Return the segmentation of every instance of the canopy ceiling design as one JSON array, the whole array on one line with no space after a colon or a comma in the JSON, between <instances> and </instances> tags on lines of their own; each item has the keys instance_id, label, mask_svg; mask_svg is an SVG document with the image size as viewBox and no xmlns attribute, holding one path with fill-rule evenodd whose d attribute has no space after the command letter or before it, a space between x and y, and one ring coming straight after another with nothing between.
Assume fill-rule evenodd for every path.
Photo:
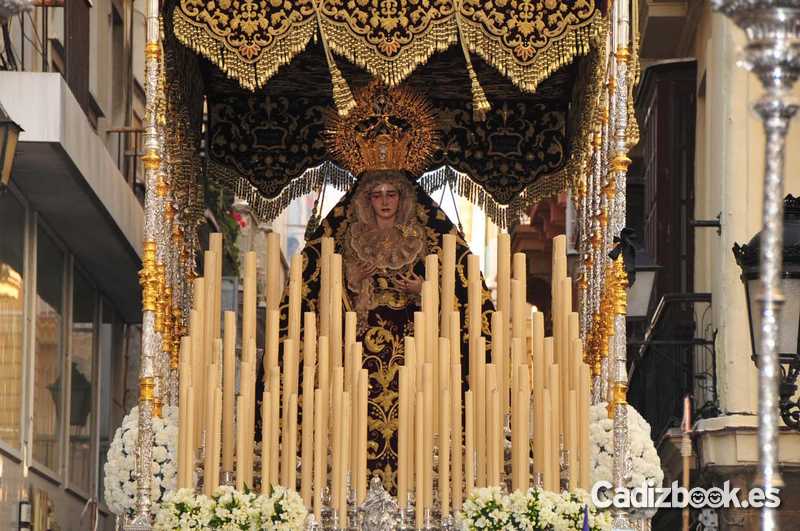
<instances>
[{"instance_id":1,"label":"canopy ceiling design","mask_svg":"<svg viewBox=\"0 0 800 531\"><path fill-rule=\"evenodd\" d=\"M499 224L505 226L526 204L565 189L579 167L583 167L604 67L606 20L596 0L552 1L414 0L398 1L323 1L299 0L294 2L239 0L175 0L164 16L176 39L202 56L200 67L208 103L208 177L224 183L249 202L263 219L275 217L293 198L318 188L325 182L347 189L354 177L327 162L323 138L325 112L333 107L339 67L347 89L366 85L373 76L388 84L404 83L428 96L436 110L444 141L422 185L431 190L448 180L459 193L475 201ZM484 92L491 107L483 120L475 120L476 90ZM348 59L334 62L329 50Z\"/></svg>"}]
</instances>

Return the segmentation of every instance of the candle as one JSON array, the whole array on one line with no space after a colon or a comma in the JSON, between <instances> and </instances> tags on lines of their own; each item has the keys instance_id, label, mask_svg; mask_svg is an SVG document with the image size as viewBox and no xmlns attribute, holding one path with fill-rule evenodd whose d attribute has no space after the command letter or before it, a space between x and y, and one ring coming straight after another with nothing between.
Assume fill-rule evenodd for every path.
<instances>
[{"instance_id":1,"label":"candle","mask_svg":"<svg viewBox=\"0 0 800 531\"><path fill-rule=\"evenodd\" d=\"M245 437L244 434L244 422L242 421L243 403L243 398L240 394L236 400L237 421L236 430L237 434L236 439L236 490L243 492L245 485L245 474L244 472L245 466L244 453L245 455L244 444ZM263 475L262 480L263 483Z\"/></svg>"},{"instance_id":2,"label":"candle","mask_svg":"<svg viewBox=\"0 0 800 531\"><path fill-rule=\"evenodd\" d=\"M425 504L425 498L424 494L425 490L424 475L425 475L424 442L424 392L417 392L415 414L415 450L416 458L415 485L416 497L415 528L420 530L423 526L423 520Z\"/></svg>"},{"instance_id":3,"label":"candle","mask_svg":"<svg viewBox=\"0 0 800 531\"><path fill-rule=\"evenodd\" d=\"M475 368L473 373L475 385L470 387L474 392L476 401L475 408L476 417L475 422L476 433L481 435L476 438L477 473L476 484L479 488L487 486L487 471L486 462L488 441L486 436L487 432L487 395L485 377L485 361L483 356L477 355L479 351L484 351L481 347L485 346L485 338L481 337L476 352L476 361Z\"/></svg>"},{"instance_id":4,"label":"candle","mask_svg":"<svg viewBox=\"0 0 800 531\"><path fill-rule=\"evenodd\" d=\"M445 388L440 391L439 457L439 476L438 480L440 505L442 514L447 515L450 511L450 442L449 438L450 424L450 400L449 391Z\"/></svg>"},{"instance_id":5,"label":"candle","mask_svg":"<svg viewBox=\"0 0 800 531\"><path fill-rule=\"evenodd\" d=\"M211 339L215 339L219 337L221 328L221 318L222 314L221 307L221 285L222 269L223 247L223 239L221 233L211 233L209 237L209 247L213 254L214 259L213 282L214 305L212 310L213 314L211 334Z\"/></svg>"},{"instance_id":6,"label":"candle","mask_svg":"<svg viewBox=\"0 0 800 531\"><path fill-rule=\"evenodd\" d=\"M553 446L553 438L551 435L553 431L553 421L551 407L551 393L544 394L543 408L544 437L539 440L543 443L544 449L544 476L543 481L544 489L553 492L560 492L559 484L559 478L556 477L557 472L558 458L553 455L554 451Z\"/></svg>"},{"instance_id":7,"label":"candle","mask_svg":"<svg viewBox=\"0 0 800 531\"><path fill-rule=\"evenodd\" d=\"M296 471L297 449L297 411L298 407L297 400L297 394L292 394L289 401L288 419L288 432L284 437L288 439L288 451L286 452L289 456L285 486L293 491L296 491Z\"/></svg>"},{"instance_id":8,"label":"candle","mask_svg":"<svg viewBox=\"0 0 800 531\"><path fill-rule=\"evenodd\" d=\"M466 496L471 495L475 482L474 457L475 423L475 417L473 391L465 391L465 402L465 463L464 467Z\"/></svg>"},{"instance_id":9,"label":"candle","mask_svg":"<svg viewBox=\"0 0 800 531\"><path fill-rule=\"evenodd\" d=\"M424 507L432 507L432 477L433 463L432 459L433 455L433 435L434 431L433 416L433 398L434 392L433 369L433 364L427 362L424 367L423 378L424 401L425 405L424 416L425 435L424 455L423 455L425 467L424 474Z\"/></svg>"},{"instance_id":10,"label":"candle","mask_svg":"<svg viewBox=\"0 0 800 531\"><path fill-rule=\"evenodd\" d=\"M579 487L587 490L591 488L590 476L591 474L591 455L589 429L589 411L591 399L591 380L590 369L588 365L581 363L580 367L579 390L579 420L578 424L579 428L579 462L580 472Z\"/></svg>"},{"instance_id":11,"label":"candle","mask_svg":"<svg viewBox=\"0 0 800 531\"><path fill-rule=\"evenodd\" d=\"M520 282L520 289L523 301L526 301L527 297L527 281L526 258L526 254L523 252L518 252L513 254L513 279Z\"/></svg>"},{"instance_id":12,"label":"candle","mask_svg":"<svg viewBox=\"0 0 800 531\"><path fill-rule=\"evenodd\" d=\"M478 255L468 255L468 306L467 311L469 350L470 361L469 372L469 384L473 385L473 376L476 365L475 357L478 347L478 342L481 335L482 293L480 281L480 264Z\"/></svg>"},{"instance_id":13,"label":"candle","mask_svg":"<svg viewBox=\"0 0 800 531\"><path fill-rule=\"evenodd\" d=\"M301 255L295 255L292 259L292 264L290 272L289 293L288 322L287 337L298 343L300 339L301 309L301 300L302 278L296 279L295 277L299 275L300 268L297 261L302 259Z\"/></svg>"},{"instance_id":14,"label":"candle","mask_svg":"<svg viewBox=\"0 0 800 531\"><path fill-rule=\"evenodd\" d=\"M213 418L214 426L212 434L212 440L211 449L212 455L211 459L212 485L211 484L212 491L219 486L220 464L220 424L222 412L222 391L218 386L213 394L214 411Z\"/></svg>"},{"instance_id":15,"label":"candle","mask_svg":"<svg viewBox=\"0 0 800 531\"><path fill-rule=\"evenodd\" d=\"M289 425L289 410L291 397L295 392L297 384L296 342L290 338L284 341L284 372L282 409L283 413L281 428L283 435L283 444L285 449L286 447ZM294 461L294 457L289 455L288 452L283 452L281 479L284 486L288 486L288 468L293 465L290 460Z\"/></svg>"},{"instance_id":16,"label":"candle","mask_svg":"<svg viewBox=\"0 0 800 531\"><path fill-rule=\"evenodd\" d=\"M282 289L280 281L281 269L280 235L274 232L269 232L266 238L266 265L265 269L266 275L266 282L265 286L266 298L266 311L269 312L278 309L281 297L281 293ZM267 333L271 332L268 325Z\"/></svg>"},{"instance_id":17,"label":"candle","mask_svg":"<svg viewBox=\"0 0 800 531\"><path fill-rule=\"evenodd\" d=\"M204 457L204 478L209 478L209 481L204 481L204 494L211 495L213 488L213 481L210 480L213 478L213 459L214 437L215 409L214 398L217 385L217 376L218 372L216 366L212 364L209 369L207 377L207 383L209 391L207 400L205 401L206 407L205 416L206 414L206 449Z\"/></svg>"},{"instance_id":18,"label":"candle","mask_svg":"<svg viewBox=\"0 0 800 531\"><path fill-rule=\"evenodd\" d=\"M312 365L304 365L303 372L302 418L301 465L301 493L306 507L311 507L313 467L312 469L314 416L314 385L315 367Z\"/></svg>"},{"instance_id":19,"label":"candle","mask_svg":"<svg viewBox=\"0 0 800 531\"><path fill-rule=\"evenodd\" d=\"M304 315L303 352L303 365L306 366L315 367L317 360L317 338L316 315L314 312L305 312Z\"/></svg>"},{"instance_id":20,"label":"candle","mask_svg":"<svg viewBox=\"0 0 800 531\"><path fill-rule=\"evenodd\" d=\"M331 262L331 257L333 253L334 243L332 238L328 237L323 237L321 241L320 274L320 335L325 336L330 336L330 308L331 286L330 272Z\"/></svg>"},{"instance_id":21,"label":"candle","mask_svg":"<svg viewBox=\"0 0 800 531\"><path fill-rule=\"evenodd\" d=\"M566 407L566 404L569 399L569 392L571 388L570 377L572 370L571 364L572 350L572 345L569 336L569 315L571 311L571 279L568 277L561 280L562 302L561 300L560 334L557 340L560 344L558 350L560 357L558 362L561 368L561 379L562 407Z\"/></svg>"},{"instance_id":22,"label":"candle","mask_svg":"<svg viewBox=\"0 0 800 531\"><path fill-rule=\"evenodd\" d=\"M530 393L528 389L519 390L518 401L521 410L519 415L520 421L517 429L521 432L519 436L520 442L520 456L519 463L520 469L518 474L519 482L519 489L524 491L529 488L530 471L529 462L529 443L530 439L529 424L530 400Z\"/></svg>"},{"instance_id":23,"label":"candle","mask_svg":"<svg viewBox=\"0 0 800 531\"><path fill-rule=\"evenodd\" d=\"M265 333L266 351L264 357L264 368L267 370L279 364L279 324L280 314L277 309L275 310L267 310L266 328Z\"/></svg>"},{"instance_id":24,"label":"candle","mask_svg":"<svg viewBox=\"0 0 800 531\"><path fill-rule=\"evenodd\" d=\"M430 352L428 361L435 362L435 356L439 335L439 258L437 254L431 254L426 256L425 263L425 280L429 283L428 298L426 311L427 335L427 339L426 343ZM434 399L434 420L438 419L438 395ZM438 368L434 363L434 381L438 381Z\"/></svg>"},{"instance_id":25,"label":"candle","mask_svg":"<svg viewBox=\"0 0 800 531\"><path fill-rule=\"evenodd\" d=\"M189 398L189 388L191 384L191 338L185 335L180 341L179 376L179 430L178 453L178 488L188 488L190 484L192 462L191 451L191 443L192 433L189 428L188 418Z\"/></svg>"},{"instance_id":26,"label":"candle","mask_svg":"<svg viewBox=\"0 0 800 531\"><path fill-rule=\"evenodd\" d=\"M510 373L504 362L507 350L504 346L503 316L501 312L497 311L492 314L492 345L491 359L493 364L497 367L499 376L499 391L501 399L501 409L506 415L509 411L508 392L510 384L509 377Z\"/></svg>"},{"instance_id":27,"label":"candle","mask_svg":"<svg viewBox=\"0 0 800 531\"><path fill-rule=\"evenodd\" d=\"M319 388L321 395L321 405L319 412L321 417L320 421L323 428L320 434L322 447L325 449L323 454L320 458L322 462L321 478L323 486L327 484L328 453L329 443L328 437L329 423L328 418L332 400L330 388L330 382L331 372L329 361L328 338L324 336L320 336L318 342L319 361L317 374L319 381Z\"/></svg>"},{"instance_id":28,"label":"candle","mask_svg":"<svg viewBox=\"0 0 800 531\"><path fill-rule=\"evenodd\" d=\"M187 409L186 416L187 420L186 427L187 439L186 437L184 452L186 457L185 462L186 469L185 473L187 480L187 487L194 489L195 459L195 455L196 447L193 439L193 435L195 428L195 396L193 387L190 386L187 391Z\"/></svg>"},{"instance_id":29,"label":"candle","mask_svg":"<svg viewBox=\"0 0 800 531\"><path fill-rule=\"evenodd\" d=\"M368 408L369 378L367 369L361 369L359 378L358 435L358 446L359 450L356 454L358 458L357 475L357 500L359 504L363 503L366 497L367 491L367 467L368 431L367 427L368 419Z\"/></svg>"},{"instance_id":30,"label":"candle","mask_svg":"<svg viewBox=\"0 0 800 531\"><path fill-rule=\"evenodd\" d=\"M449 323L450 325L450 334L449 332L451 355L451 364L462 364L462 356L461 349L462 343L460 321L460 313L457 311L452 311Z\"/></svg>"},{"instance_id":31,"label":"candle","mask_svg":"<svg viewBox=\"0 0 800 531\"><path fill-rule=\"evenodd\" d=\"M566 415L565 422L569 427L566 433L566 438L565 443L568 453L567 459L569 483L569 490L573 490L577 487L579 475L578 462L578 402L578 393L575 389L569 391L569 401L566 405Z\"/></svg>"},{"instance_id":32,"label":"candle","mask_svg":"<svg viewBox=\"0 0 800 531\"><path fill-rule=\"evenodd\" d=\"M347 312L345 315L344 340L343 348L344 350L344 359L345 375L344 390L352 392L352 388L357 382L353 381L354 372L354 368L352 356L352 351L353 345L356 341L357 314L354 312Z\"/></svg>"},{"instance_id":33,"label":"candle","mask_svg":"<svg viewBox=\"0 0 800 531\"><path fill-rule=\"evenodd\" d=\"M460 511L461 507L463 492L461 487L463 479L462 467L463 463L462 454L463 450L462 443L462 402L461 397L462 381L461 364L452 364L450 369L451 373L450 393L451 403L451 411L450 415L451 427L451 446L452 482L453 486L452 493L452 503L454 512Z\"/></svg>"},{"instance_id":34,"label":"candle","mask_svg":"<svg viewBox=\"0 0 800 531\"><path fill-rule=\"evenodd\" d=\"M236 313L231 311L226 311L224 315L223 375L223 395L222 414L223 418L222 463L223 470L232 472L234 455L234 418L236 363L235 355L236 335Z\"/></svg>"},{"instance_id":35,"label":"candle","mask_svg":"<svg viewBox=\"0 0 800 531\"><path fill-rule=\"evenodd\" d=\"M534 312L532 317L533 355L534 426L533 433L535 443L533 448L534 456L534 474L542 474L542 478L545 472L544 465L545 460L543 440L545 436L543 402L545 392L546 380L545 367L547 362L544 350L544 320L542 312Z\"/></svg>"},{"instance_id":36,"label":"candle","mask_svg":"<svg viewBox=\"0 0 800 531\"><path fill-rule=\"evenodd\" d=\"M322 412L324 408L323 399L323 395L321 389L314 390L314 484L313 507L315 518L320 522L322 503L322 493L323 489L326 484L326 463L327 449L324 445L323 440L323 433L327 431Z\"/></svg>"},{"instance_id":37,"label":"candle","mask_svg":"<svg viewBox=\"0 0 800 531\"><path fill-rule=\"evenodd\" d=\"M492 363L485 366L486 415L486 425L485 430L481 432L485 434L487 439L486 452L486 486L495 486L499 485L499 476L498 457L499 453L498 440L498 436L501 432L498 427L499 423L498 421L499 413L496 402L499 398L497 390L497 379L496 368Z\"/></svg>"},{"instance_id":38,"label":"candle","mask_svg":"<svg viewBox=\"0 0 800 531\"><path fill-rule=\"evenodd\" d=\"M399 401L398 420L399 424L398 431L398 500L399 506L403 509L407 507L408 484L408 464L409 454L408 447L409 443L408 436L409 425L408 396L408 367L404 366L399 368Z\"/></svg>"},{"instance_id":39,"label":"candle","mask_svg":"<svg viewBox=\"0 0 800 531\"><path fill-rule=\"evenodd\" d=\"M442 337L439 338L438 355L437 361L438 365L437 379L439 391L451 388L449 381L451 376L450 372L451 358L449 339Z\"/></svg>"},{"instance_id":40,"label":"candle","mask_svg":"<svg viewBox=\"0 0 800 531\"><path fill-rule=\"evenodd\" d=\"M497 247L497 310L501 312L503 329L507 335L510 331L511 305L511 288L510 284L511 276L511 263L510 236L507 232L498 234ZM508 352L508 344L504 350Z\"/></svg>"},{"instance_id":41,"label":"candle","mask_svg":"<svg viewBox=\"0 0 800 531\"><path fill-rule=\"evenodd\" d=\"M450 327L450 320L455 304L454 287L455 289L455 266L456 244L456 236L453 234L445 234L442 238L442 265L441 288L441 314L440 329L442 334L449 333ZM446 336L452 340L452 336Z\"/></svg>"},{"instance_id":42,"label":"candle","mask_svg":"<svg viewBox=\"0 0 800 531\"><path fill-rule=\"evenodd\" d=\"M551 410L549 414L551 420L550 429L546 426L545 428L551 439L551 465L550 463L553 490L560 490L560 446L561 436L563 432L561 427L562 425L561 408L559 402L561 398L560 381L559 377L560 371L558 364L550 366L550 402Z\"/></svg>"},{"instance_id":43,"label":"candle","mask_svg":"<svg viewBox=\"0 0 800 531\"><path fill-rule=\"evenodd\" d=\"M360 458L358 454L359 450L359 446L360 428L359 423L360 419L359 415L360 407L360 382L363 351L362 343L354 342L351 348L351 364L352 375L350 378L352 387L351 391L351 395L353 411L350 438L350 469L353 480L353 488L357 486L356 480Z\"/></svg>"},{"instance_id":44,"label":"candle","mask_svg":"<svg viewBox=\"0 0 800 531\"><path fill-rule=\"evenodd\" d=\"M338 254L331 255L331 287L330 326L329 345L333 366L338 367L342 366L342 303L342 256Z\"/></svg>"},{"instance_id":45,"label":"candle","mask_svg":"<svg viewBox=\"0 0 800 531\"><path fill-rule=\"evenodd\" d=\"M243 310L242 329L242 343L245 344L251 337L255 337L256 333L257 293L256 268L256 253L252 251L245 253L243 273L243 299L242 306ZM233 403L229 406L233 409ZM235 312L234 314L234 324L235 322ZM227 469L223 463L223 468Z\"/></svg>"},{"instance_id":46,"label":"candle","mask_svg":"<svg viewBox=\"0 0 800 531\"><path fill-rule=\"evenodd\" d=\"M515 279L510 282L511 286L512 326L512 338L517 338L524 339L526 335L524 327L526 323L525 318L525 300L522 291L522 285L521 281Z\"/></svg>"},{"instance_id":47,"label":"candle","mask_svg":"<svg viewBox=\"0 0 800 531\"><path fill-rule=\"evenodd\" d=\"M333 439L332 443L333 453L332 481L333 485L332 494L332 499L333 507L338 509L340 497L344 488L342 481L344 477L344 472L342 469L344 463L342 454L344 441L342 432L345 427L344 419L343 386L343 367L336 367L333 371L333 381L331 395L333 403Z\"/></svg>"},{"instance_id":48,"label":"candle","mask_svg":"<svg viewBox=\"0 0 800 531\"><path fill-rule=\"evenodd\" d=\"M512 491L520 490L521 481L520 476L522 468L521 461L525 457L522 451L522 445L525 444L522 439L523 433L521 429L521 408L519 402L520 397L519 388L519 377L512 378L511 403L511 409L512 467ZM512 370L516 373L520 368L517 366L512 366Z\"/></svg>"},{"instance_id":49,"label":"candle","mask_svg":"<svg viewBox=\"0 0 800 531\"><path fill-rule=\"evenodd\" d=\"M415 351L417 358L418 364L424 364L426 360L426 331L425 314L422 312L414 312L414 329Z\"/></svg>"},{"instance_id":50,"label":"candle","mask_svg":"<svg viewBox=\"0 0 800 531\"><path fill-rule=\"evenodd\" d=\"M349 469L349 447L351 443L350 438L350 426L352 418L352 405L351 394L346 391L342 393L342 429L340 430L341 444L340 456L341 462L339 469L340 478L339 479L338 510L341 518L346 522L348 492L347 485L347 472Z\"/></svg>"},{"instance_id":51,"label":"candle","mask_svg":"<svg viewBox=\"0 0 800 531\"><path fill-rule=\"evenodd\" d=\"M262 442L261 457L261 494L269 494L271 489L270 480L272 473L270 469L271 461L271 439L270 435L273 431L272 418L272 393L266 390L263 394L261 414L262 416L262 427L261 438ZM239 473L237 473L237 489L240 489L239 484Z\"/></svg>"},{"instance_id":52,"label":"candle","mask_svg":"<svg viewBox=\"0 0 800 531\"><path fill-rule=\"evenodd\" d=\"M248 428L248 407L251 402L248 392L247 376L249 361L241 361L240 395L236 403L237 407L236 412L236 435L242 441L236 441L236 472L237 480L241 477L242 484L250 486L249 477L247 470L249 459L249 448L253 448L247 442L248 436L247 432Z\"/></svg>"},{"instance_id":53,"label":"candle","mask_svg":"<svg viewBox=\"0 0 800 531\"><path fill-rule=\"evenodd\" d=\"M274 485L278 485L280 454L279 440L280 412L280 370L278 366L274 366L270 368L270 384L269 388L272 394L271 409L271 426L272 426L270 447L271 451L270 460L270 482Z\"/></svg>"}]
</instances>

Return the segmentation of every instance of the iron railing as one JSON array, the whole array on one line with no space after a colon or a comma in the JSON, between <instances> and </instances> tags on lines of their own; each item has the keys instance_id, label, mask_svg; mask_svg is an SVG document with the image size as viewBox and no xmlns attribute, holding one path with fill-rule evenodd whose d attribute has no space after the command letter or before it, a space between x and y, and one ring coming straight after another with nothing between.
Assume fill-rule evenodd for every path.
<instances>
[{"instance_id":1,"label":"iron railing","mask_svg":"<svg viewBox=\"0 0 800 531\"><path fill-rule=\"evenodd\" d=\"M686 395L692 396L693 418L707 418L719 415L715 343L717 331L713 328L711 293L682 293L678 294L665 294L661 299L640 342L633 342L632 346L639 346L630 362L628 400L650 424L653 441L659 441L667 430L680 425L683 414L683 400Z\"/></svg>"}]
</instances>

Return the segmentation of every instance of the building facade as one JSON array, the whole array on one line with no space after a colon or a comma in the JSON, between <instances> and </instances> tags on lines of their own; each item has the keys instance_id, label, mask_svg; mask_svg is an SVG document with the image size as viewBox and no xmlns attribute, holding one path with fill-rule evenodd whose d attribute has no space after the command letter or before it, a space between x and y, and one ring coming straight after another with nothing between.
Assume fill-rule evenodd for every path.
<instances>
[{"instance_id":1,"label":"building facade","mask_svg":"<svg viewBox=\"0 0 800 531\"><path fill-rule=\"evenodd\" d=\"M93 2L42 2L32 11L5 20L0 77L0 102L12 119L23 127L9 187L0 196L0 483L0 528L77 530L114 529L114 520L103 500L103 466L107 449L126 411L136 402L141 311L140 290L137 280L143 226L142 189L137 159L143 104L144 3L97 0Z\"/></svg>"},{"instance_id":2,"label":"building facade","mask_svg":"<svg viewBox=\"0 0 800 531\"><path fill-rule=\"evenodd\" d=\"M681 480L680 429L684 395L692 398L691 485L721 488L726 480L746 491L757 482L757 369L753 362L745 292L731 247L748 242L761 228L762 182L764 170L764 136L761 123L751 108L763 90L755 77L736 65L746 37L724 16L714 13L706 1L668 2L641 2L640 20L643 73L635 103L642 139L634 154L628 192L629 224L642 234L646 250L660 266L648 314L641 326L629 326L630 389L628 398L650 422L668 483ZM784 483L779 516L784 529L794 529L800 512L798 493L800 457L800 434L781 425L779 457ZM758 510L734 507L692 512L693 529L758 529ZM785 194L800 195L800 125L796 120L790 127L787 148ZM680 511L659 511L654 520L654 529L681 529Z\"/></svg>"}]
</instances>

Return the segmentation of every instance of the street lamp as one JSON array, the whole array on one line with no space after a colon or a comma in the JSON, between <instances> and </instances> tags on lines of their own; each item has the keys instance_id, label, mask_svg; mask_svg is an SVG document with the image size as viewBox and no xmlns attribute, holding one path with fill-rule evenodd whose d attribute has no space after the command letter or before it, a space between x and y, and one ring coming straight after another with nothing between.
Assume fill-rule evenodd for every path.
<instances>
[{"instance_id":1,"label":"street lamp","mask_svg":"<svg viewBox=\"0 0 800 531\"><path fill-rule=\"evenodd\" d=\"M629 285L627 289L627 316L631 318L636 318L643 319L647 317L655 284L657 273L661 268L655 262L649 254L642 246L636 249L634 265L635 271L634 282L629 281Z\"/></svg>"},{"instance_id":2,"label":"street lamp","mask_svg":"<svg viewBox=\"0 0 800 531\"><path fill-rule=\"evenodd\" d=\"M787 425L800 432L800 404L792 399L797 389L797 379L800 374L800 198L787 195L784 201L783 246L783 266L780 272L780 287L784 300L779 325L780 334L776 343L781 371L781 380L779 385L780 409L781 417ZM759 350L762 338L762 316L760 300L763 291L760 276L759 255L762 235L760 231L745 245L734 244L733 251L737 263L742 269L741 277L746 293L752 353L752 358L758 367L760 355Z\"/></svg>"},{"instance_id":3,"label":"street lamp","mask_svg":"<svg viewBox=\"0 0 800 531\"><path fill-rule=\"evenodd\" d=\"M20 132L24 130L8 116L0 103L0 191L4 190L8 185L11 176L13 163L17 144Z\"/></svg>"}]
</instances>

